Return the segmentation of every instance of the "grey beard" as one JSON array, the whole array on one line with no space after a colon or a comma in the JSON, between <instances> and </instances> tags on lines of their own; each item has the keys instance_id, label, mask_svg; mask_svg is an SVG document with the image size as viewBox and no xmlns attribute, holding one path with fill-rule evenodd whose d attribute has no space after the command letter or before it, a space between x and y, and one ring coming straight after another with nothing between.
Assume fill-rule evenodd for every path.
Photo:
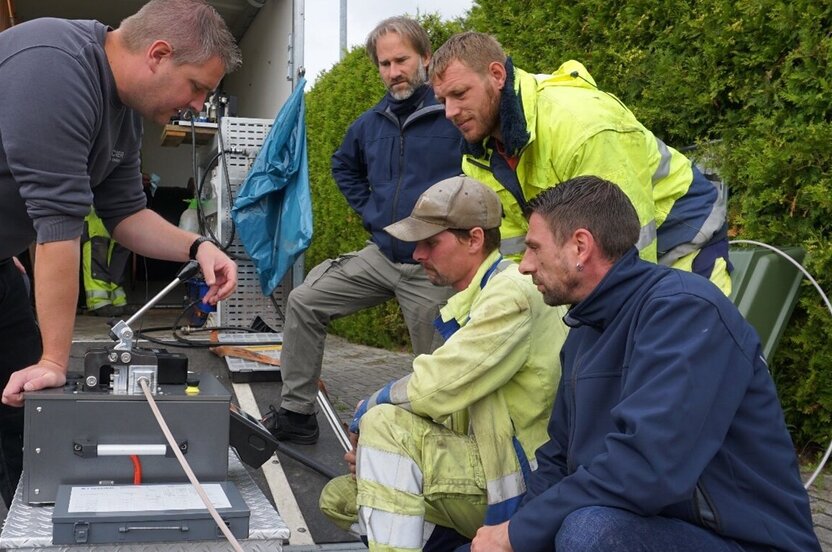
<instances>
[{"instance_id":1,"label":"grey beard","mask_svg":"<svg viewBox=\"0 0 832 552\"><path fill-rule=\"evenodd\" d=\"M390 93L393 98L400 101L410 98L418 88L427 83L427 72L425 67L420 64L419 69L413 80L407 80L408 88L398 92L394 92L391 87Z\"/></svg>"}]
</instances>

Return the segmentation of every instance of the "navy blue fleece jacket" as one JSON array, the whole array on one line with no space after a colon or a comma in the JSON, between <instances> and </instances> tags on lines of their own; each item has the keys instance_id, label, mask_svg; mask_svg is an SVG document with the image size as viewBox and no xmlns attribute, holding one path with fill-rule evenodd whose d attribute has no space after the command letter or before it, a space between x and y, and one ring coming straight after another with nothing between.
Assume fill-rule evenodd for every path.
<instances>
[{"instance_id":1,"label":"navy blue fleece jacket","mask_svg":"<svg viewBox=\"0 0 832 552\"><path fill-rule=\"evenodd\" d=\"M433 90L428 86L422 86L409 99L401 101L394 100L389 93L375 106L361 115L349 128L341 145L332 158L332 175L349 204L362 219L364 227L371 235L371 239L391 261L401 263L416 263L411 257L416 244L397 240L384 231L384 227L409 216L418 198L427 188L444 179L461 174L461 157L462 137L452 123L445 118L444 107L436 101Z\"/></svg>"},{"instance_id":2,"label":"navy blue fleece jacket","mask_svg":"<svg viewBox=\"0 0 832 552\"><path fill-rule=\"evenodd\" d=\"M563 375L549 426L550 441L537 451L538 469L531 478L527 496L508 526L513 549L525 552L553 550L556 535L567 515L583 507L596 505L620 508L642 515L673 517L704 527L751 550L813 551L821 549L813 532L808 497L800 482L796 457L757 334L720 290L703 277L641 261L634 249L617 262L592 293L568 312L564 320L572 328L561 353Z\"/></svg>"}]
</instances>

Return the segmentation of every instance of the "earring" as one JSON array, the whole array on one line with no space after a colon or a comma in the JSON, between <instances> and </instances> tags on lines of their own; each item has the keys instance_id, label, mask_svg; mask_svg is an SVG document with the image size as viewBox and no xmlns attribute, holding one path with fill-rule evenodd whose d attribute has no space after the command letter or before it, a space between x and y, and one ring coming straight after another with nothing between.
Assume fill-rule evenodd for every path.
<instances>
[{"instance_id":1,"label":"earring","mask_svg":"<svg viewBox=\"0 0 832 552\"><path fill-rule=\"evenodd\" d=\"M577 263L576 265L576 269L578 272L582 272L584 268L584 267L581 263Z\"/></svg>"}]
</instances>

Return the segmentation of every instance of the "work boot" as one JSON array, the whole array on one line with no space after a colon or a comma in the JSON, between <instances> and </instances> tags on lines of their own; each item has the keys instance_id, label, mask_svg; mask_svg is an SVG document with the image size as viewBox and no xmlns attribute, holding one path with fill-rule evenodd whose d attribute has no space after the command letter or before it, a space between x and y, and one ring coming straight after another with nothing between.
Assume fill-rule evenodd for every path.
<instances>
[{"instance_id":1,"label":"work boot","mask_svg":"<svg viewBox=\"0 0 832 552\"><path fill-rule=\"evenodd\" d=\"M277 440L293 442L300 444L315 444L319 436L319 428L315 414L308 415L300 414L281 408L277 410L270 404L268 413L263 417L262 422Z\"/></svg>"}]
</instances>

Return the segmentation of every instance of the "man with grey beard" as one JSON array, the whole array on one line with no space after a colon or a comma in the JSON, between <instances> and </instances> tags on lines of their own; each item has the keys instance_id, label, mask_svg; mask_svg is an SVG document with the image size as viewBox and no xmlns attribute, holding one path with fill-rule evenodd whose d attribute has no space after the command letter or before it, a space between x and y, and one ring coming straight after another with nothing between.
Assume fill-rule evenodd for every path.
<instances>
[{"instance_id":1,"label":"man with grey beard","mask_svg":"<svg viewBox=\"0 0 832 552\"><path fill-rule=\"evenodd\" d=\"M282 399L279 410L272 408L264 421L277 439L306 444L316 443L319 431L315 415L315 401L323 354L326 331L330 321L382 303L395 297L399 303L416 355L431 352L442 342L432 326L439 308L451 294L451 288L432 285L421 266L413 260L414 244L400 241L384 232L384 227L408 216L419 196L434 183L459 174L461 165L461 135L446 118L427 81L426 69L432 53L429 38L417 21L404 17L392 17L381 22L367 37L366 49L388 91L379 103L361 115L349 128L341 146L332 157L333 177L350 205L361 218L371 237L364 248L323 262L309 272L303 284L289 293L284 328L284 342L281 361Z\"/></svg>"}]
</instances>

